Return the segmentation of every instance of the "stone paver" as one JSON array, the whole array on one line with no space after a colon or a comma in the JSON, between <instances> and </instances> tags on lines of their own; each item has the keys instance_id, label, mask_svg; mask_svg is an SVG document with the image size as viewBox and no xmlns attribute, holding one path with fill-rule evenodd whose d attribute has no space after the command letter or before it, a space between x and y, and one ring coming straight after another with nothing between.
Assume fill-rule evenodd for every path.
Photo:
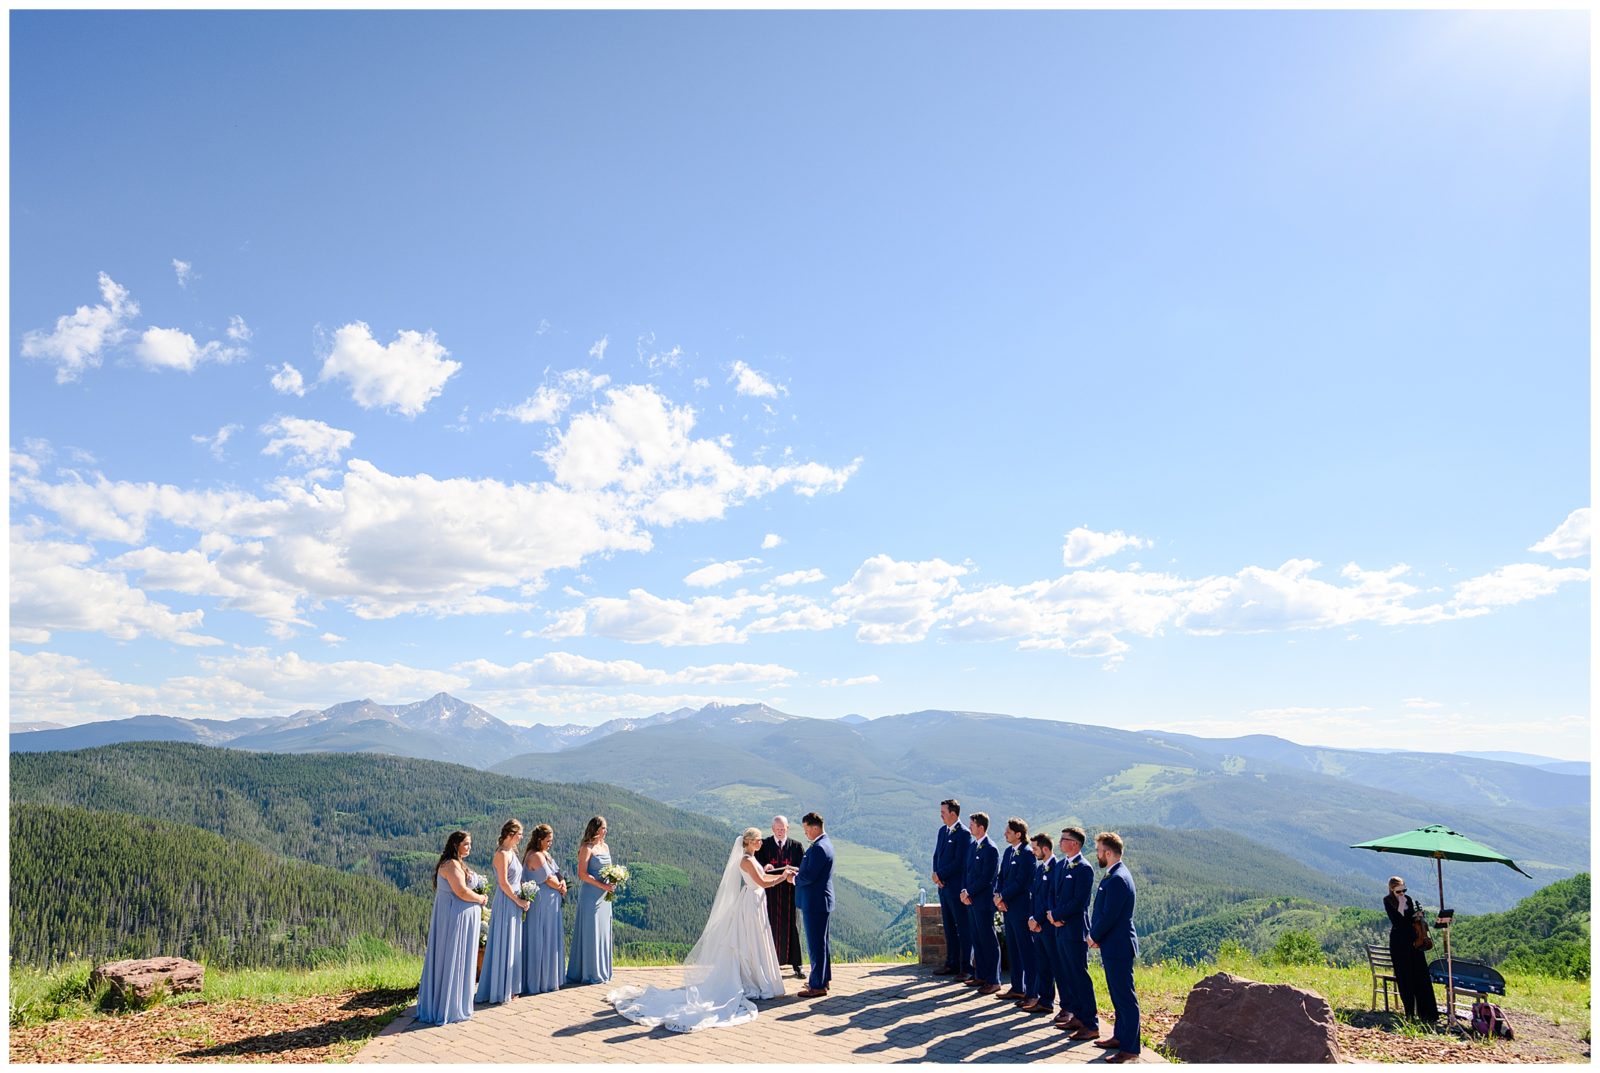
<instances>
[{"instance_id":1,"label":"stone paver","mask_svg":"<svg viewBox=\"0 0 1600 1073\"><path fill-rule=\"evenodd\" d=\"M610 987L634 984L672 987L681 979L681 968L618 968L611 985L575 987L544 995L519 998L501 1006L479 1006L470 1021L441 1027L414 1025L414 1006L358 1052L356 1062L729 1063L965 1062L969 1061L1082 1063L1103 1059L1104 1052L1087 1041L1073 1043L1045 1017L1025 1014L917 965L866 963L835 966L830 995L810 1001L793 997L804 982L788 979L789 996L760 1004L760 1016L752 1025L686 1034L645 1028L619 1017L603 999ZM1148 1047L1141 1056L1146 1063L1164 1060ZM1101 1011L1102 1023L1110 1029L1109 1009Z\"/></svg>"}]
</instances>

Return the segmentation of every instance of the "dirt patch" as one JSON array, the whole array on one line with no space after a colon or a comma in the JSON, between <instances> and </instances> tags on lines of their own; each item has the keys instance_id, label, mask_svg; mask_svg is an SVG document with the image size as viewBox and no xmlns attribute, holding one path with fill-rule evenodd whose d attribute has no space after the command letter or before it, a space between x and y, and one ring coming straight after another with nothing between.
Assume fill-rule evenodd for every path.
<instances>
[{"instance_id":1,"label":"dirt patch","mask_svg":"<svg viewBox=\"0 0 1600 1073\"><path fill-rule=\"evenodd\" d=\"M1587 1025L1562 1026L1525 1013L1516 1015L1513 1024L1517 1039L1488 1041L1448 1034L1442 1028L1436 1033L1415 1037L1399 1032L1400 1020L1392 1015L1362 1011L1338 1011L1350 1021L1341 1020L1337 1026L1337 1041L1347 1061L1368 1062L1461 1064L1466 1063L1540 1063L1589 1062L1590 1046L1582 1037ZM1142 1034L1160 1043L1180 1018L1175 1012L1153 1011L1141 1014Z\"/></svg>"},{"instance_id":2,"label":"dirt patch","mask_svg":"<svg viewBox=\"0 0 1600 1073\"><path fill-rule=\"evenodd\" d=\"M278 1002L245 1000L172 1003L144 1012L56 1022L11 1030L9 1055L11 1062L196 1062L213 1061L322 1062L347 1059L415 998L414 990L388 989L307 997Z\"/></svg>"}]
</instances>

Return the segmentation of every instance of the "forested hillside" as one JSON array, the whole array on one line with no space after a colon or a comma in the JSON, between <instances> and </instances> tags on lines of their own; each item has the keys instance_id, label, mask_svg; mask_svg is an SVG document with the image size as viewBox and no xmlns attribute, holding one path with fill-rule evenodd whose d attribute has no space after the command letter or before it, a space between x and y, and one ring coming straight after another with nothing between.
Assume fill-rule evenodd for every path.
<instances>
[{"instance_id":1,"label":"forested hillside","mask_svg":"<svg viewBox=\"0 0 1600 1073\"><path fill-rule=\"evenodd\" d=\"M181 743L129 743L82 751L12 754L11 802L89 807L186 823L271 853L389 882L401 889L426 889L445 836L459 826L474 833L473 866L486 872L500 824L515 815L528 828L546 821L556 829L555 852L569 874L575 869L577 841L590 815L606 815L613 857L633 869L632 887L615 905L618 943L669 953L684 952L697 938L738 828L604 784L539 783L438 762L360 754L287 754L253 753ZM840 877L835 924L837 948L843 956L885 953L906 949L913 939L907 907Z\"/></svg>"},{"instance_id":2,"label":"forested hillside","mask_svg":"<svg viewBox=\"0 0 1600 1073\"><path fill-rule=\"evenodd\" d=\"M431 904L421 894L402 892L384 881L278 857L255 846L162 820L75 808L13 804L10 817L11 959L24 964L49 965L67 959L178 955L222 966L311 965L371 937L408 951L421 952Z\"/></svg>"}]
</instances>

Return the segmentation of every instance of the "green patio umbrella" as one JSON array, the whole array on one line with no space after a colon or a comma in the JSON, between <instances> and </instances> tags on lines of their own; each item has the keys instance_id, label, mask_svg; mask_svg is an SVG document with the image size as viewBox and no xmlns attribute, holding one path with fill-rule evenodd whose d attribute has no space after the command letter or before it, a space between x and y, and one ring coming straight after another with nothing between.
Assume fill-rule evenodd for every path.
<instances>
[{"instance_id":1,"label":"green patio umbrella","mask_svg":"<svg viewBox=\"0 0 1600 1073\"><path fill-rule=\"evenodd\" d=\"M1431 858L1435 860L1439 891L1439 903L1441 911L1445 908L1442 864L1445 859L1481 863L1501 863L1531 879L1513 860L1490 847L1470 839L1442 825L1434 824L1398 834L1357 844L1353 848ZM1452 1026L1456 1022L1449 930L1446 926L1444 934L1447 986L1447 1019Z\"/></svg>"}]
</instances>

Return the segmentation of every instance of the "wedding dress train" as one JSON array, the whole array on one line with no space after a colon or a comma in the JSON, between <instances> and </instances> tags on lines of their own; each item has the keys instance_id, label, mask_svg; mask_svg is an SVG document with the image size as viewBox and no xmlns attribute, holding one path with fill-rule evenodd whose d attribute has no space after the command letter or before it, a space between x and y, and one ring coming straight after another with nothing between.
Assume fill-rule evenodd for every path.
<instances>
[{"instance_id":1,"label":"wedding dress train","mask_svg":"<svg viewBox=\"0 0 1600 1073\"><path fill-rule=\"evenodd\" d=\"M765 889L747 877L740 864L747 857L741 840L734 845L702 936L685 962L682 988L625 986L613 990L605 997L621 1015L639 1024L684 1032L735 1026L754 1020L758 1011L752 1000L783 996L784 986L766 910Z\"/></svg>"}]
</instances>

